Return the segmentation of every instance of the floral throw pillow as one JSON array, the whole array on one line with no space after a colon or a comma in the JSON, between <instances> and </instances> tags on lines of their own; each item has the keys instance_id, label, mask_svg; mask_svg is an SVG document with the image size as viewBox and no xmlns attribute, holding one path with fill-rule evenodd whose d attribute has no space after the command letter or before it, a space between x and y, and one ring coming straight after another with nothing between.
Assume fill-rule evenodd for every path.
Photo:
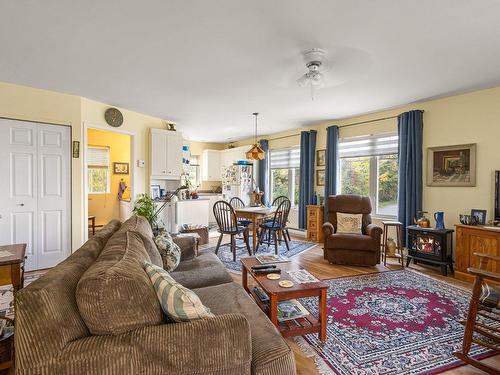
<instances>
[{"instance_id":1,"label":"floral throw pillow","mask_svg":"<svg viewBox=\"0 0 500 375\"><path fill-rule=\"evenodd\" d=\"M171 272L176 269L180 262L181 256L181 251L178 245L174 243L173 239L170 235L166 230L162 230L154 239L154 241L157 247L163 262L163 267L167 272Z\"/></svg>"},{"instance_id":2,"label":"floral throw pillow","mask_svg":"<svg viewBox=\"0 0 500 375\"><path fill-rule=\"evenodd\" d=\"M337 229L336 233L347 233L362 234L362 214L357 214L337 213Z\"/></svg>"}]
</instances>

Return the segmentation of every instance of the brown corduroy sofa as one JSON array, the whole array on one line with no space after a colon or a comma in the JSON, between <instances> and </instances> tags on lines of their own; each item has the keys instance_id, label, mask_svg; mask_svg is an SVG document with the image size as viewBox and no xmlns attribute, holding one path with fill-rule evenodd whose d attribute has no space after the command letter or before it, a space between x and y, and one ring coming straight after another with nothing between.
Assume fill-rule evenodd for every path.
<instances>
[{"instance_id":1,"label":"brown corduroy sofa","mask_svg":"<svg viewBox=\"0 0 500 375\"><path fill-rule=\"evenodd\" d=\"M324 256L330 263L348 265L371 266L380 263L380 255L382 228L376 225L371 223L371 214L372 208L370 198L365 196L353 195L337 195L328 197L327 216L327 222L323 224L324 240ZM358 234L346 233L337 233L337 212L352 214L362 214L362 233Z\"/></svg>"},{"instance_id":2,"label":"brown corduroy sofa","mask_svg":"<svg viewBox=\"0 0 500 375\"><path fill-rule=\"evenodd\" d=\"M276 329L240 285L235 283L217 257L213 253L195 254L194 238L181 236L175 240L182 248L181 264L171 275L178 281L195 292L217 317L182 323L169 323L161 310L154 290L142 268L144 260L152 261L152 234L148 222L135 216L124 223L112 221L63 262L19 292L15 301L16 325L15 345L16 355L16 374L161 374L182 375L186 374L229 375L235 374L280 375L296 373L293 353Z\"/></svg>"}]
</instances>

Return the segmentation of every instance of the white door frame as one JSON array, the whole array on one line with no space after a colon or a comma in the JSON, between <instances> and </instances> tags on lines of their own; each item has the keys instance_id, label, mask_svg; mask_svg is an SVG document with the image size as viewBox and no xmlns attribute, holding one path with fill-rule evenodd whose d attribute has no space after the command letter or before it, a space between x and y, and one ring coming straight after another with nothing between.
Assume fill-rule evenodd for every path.
<instances>
[{"instance_id":1,"label":"white door frame","mask_svg":"<svg viewBox=\"0 0 500 375\"><path fill-rule=\"evenodd\" d=\"M129 163L130 184L129 188L131 201L133 201L135 197L134 186L136 169L135 168L136 142L136 133L118 128L113 128L108 126L98 125L86 122L83 122L83 146L81 147L83 159L83 208L83 238L84 242L88 240L88 169L87 171L88 164L87 159L88 137L88 130L93 129L126 135L130 136L130 165Z\"/></svg>"}]
</instances>

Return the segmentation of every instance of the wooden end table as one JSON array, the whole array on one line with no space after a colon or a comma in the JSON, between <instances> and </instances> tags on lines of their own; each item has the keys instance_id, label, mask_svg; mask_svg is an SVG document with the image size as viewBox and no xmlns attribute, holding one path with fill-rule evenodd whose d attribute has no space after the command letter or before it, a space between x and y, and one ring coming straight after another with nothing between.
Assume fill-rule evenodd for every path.
<instances>
[{"instance_id":1,"label":"wooden end table","mask_svg":"<svg viewBox=\"0 0 500 375\"><path fill-rule=\"evenodd\" d=\"M288 280L293 281L286 271L303 269L292 262L280 263L276 263L277 267L281 269L281 278L278 280L271 280L267 279L266 274L254 274L251 270L252 266L262 264L254 257L241 258L242 268L242 284L246 291L253 297L257 304L261 309L270 319L284 337L295 336L313 333L318 333L321 341L325 341L327 337L327 291L328 285L323 282L306 283L300 284L295 282L291 288L285 288L278 285L279 281L284 280ZM315 317L311 313L305 317L287 321L279 322L277 318L277 308L279 300L280 301L305 297L319 297L319 316ZM254 292L248 288L248 276L249 274L262 290L268 295L270 300L268 304L262 302Z\"/></svg>"}]
</instances>

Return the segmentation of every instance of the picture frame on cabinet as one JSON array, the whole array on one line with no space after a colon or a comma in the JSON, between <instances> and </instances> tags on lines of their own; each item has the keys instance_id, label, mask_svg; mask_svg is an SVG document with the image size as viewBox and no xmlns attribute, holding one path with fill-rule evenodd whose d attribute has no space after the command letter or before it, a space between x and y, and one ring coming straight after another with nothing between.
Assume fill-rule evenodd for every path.
<instances>
[{"instance_id":1,"label":"picture frame on cabinet","mask_svg":"<svg viewBox=\"0 0 500 375\"><path fill-rule=\"evenodd\" d=\"M161 194L161 189L160 185L151 185L151 197L153 200L158 199L160 198Z\"/></svg>"},{"instance_id":2,"label":"picture frame on cabinet","mask_svg":"<svg viewBox=\"0 0 500 375\"><path fill-rule=\"evenodd\" d=\"M477 224L480 225L484 225L486 224L486 220L487 210L477 209L471 209L471 216L475 216L477 219Z\"/></svg>"}]
</instances>

